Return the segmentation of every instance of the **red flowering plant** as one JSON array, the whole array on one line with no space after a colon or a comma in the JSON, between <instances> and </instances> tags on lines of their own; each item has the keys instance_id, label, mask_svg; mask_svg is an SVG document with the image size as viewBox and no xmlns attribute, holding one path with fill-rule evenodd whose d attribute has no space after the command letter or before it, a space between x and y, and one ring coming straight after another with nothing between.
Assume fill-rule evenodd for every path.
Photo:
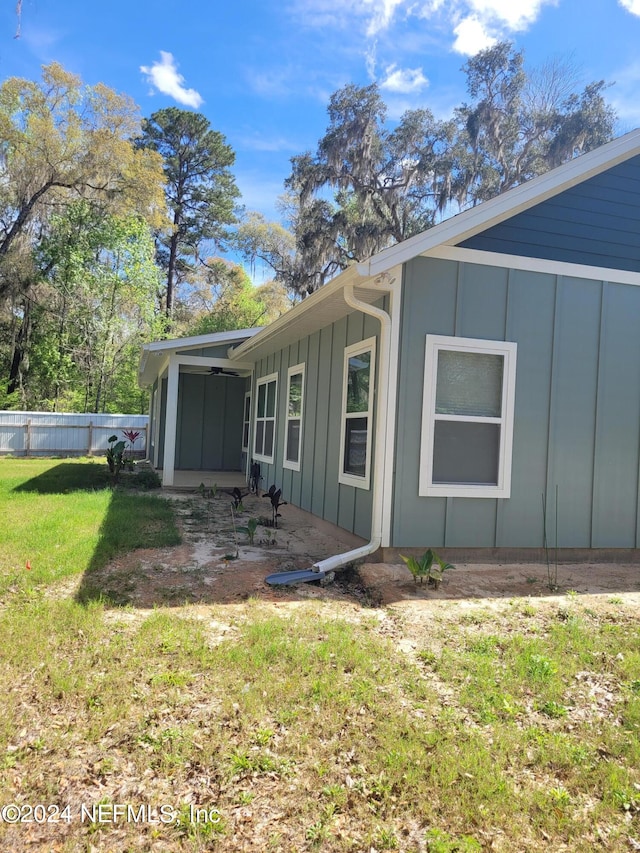
<instances>
[{"instance_id":1,"label":"red flowering plant","mask_svg":"<svg viewBox=\"0 0 640 853\"><path fill-rule=\"evenodd\" d=\"M124 436L128 439L130 447L130 457L124 460L128 470L132 471L134 467L134 457L133 459L134 445L136 440L140 436L141 432L137 430L130 429L128 430L122 430Z\"/></svg>"}]
</instances>

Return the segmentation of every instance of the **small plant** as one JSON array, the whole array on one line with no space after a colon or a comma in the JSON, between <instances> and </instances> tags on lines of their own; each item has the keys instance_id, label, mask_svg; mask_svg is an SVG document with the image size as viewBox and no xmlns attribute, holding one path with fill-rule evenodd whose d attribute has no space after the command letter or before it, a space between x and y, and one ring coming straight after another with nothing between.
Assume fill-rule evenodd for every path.
<instances>
[{"instance_id":1,"label":"small plant","mask_svg":"<svg viewBox=\"0 0 640 853\"><path fill-rule=\"evenodd\" d=\"M281 501L281 489L276 490L275 485L272 485L267 493L262 496L270 499L272 507L272 524L273 528L277 528L277 519L282 516L278 512L279 507L288 503L285 501Z\"/></svg>"},{"instance_id":2,"label":"small plant","mask_svg":"<svg viewBox=\"0 0 640 853\"><path fill-rule=\"evenodd\" d=\"M141 434L139 430L129 429L131 430L122 430L123 434L129 442L130 448L130 455L124 459L124 463L126 466L128 471L133 472L135 466L134 453L134 448L135 442L140 435Z\"/></svg>"},{"instance_id":3,"label":"small plant","mask_svg":"<svg viewBox=\"0 0 640 853\"><path fill-rule=\"evenodd\" d=\"M421 585L426 577L428 585L438 589L445 572L456 567L440 558L432 549L428 549L419 560L411 556L400 555L414 577L416 584L419 578Z\"/></svg>"},{"instance_id":4,"label":"small plant","mask_svg":"<svg viewBox=\"0 0 640 853\"><path fill-rule=\"evenodd\" d=\"M549 700L539 707L540 712L551 718L557 719L565 717L567 715L567 711L566 707L552 700Z\"/></svg>"},{"instance_id":5,"label":"small plant","mask_svg":"<svg viewBox=\"0 0 640 853\"><path fill-rule=\"evenodd\" d=\"M265 528L264 533L264 538L260 538L260 544L266 546L271 547L277 545L277 539L276 532L267 524L263 523Z\"/></svg>"},{"instance_id":6,"label":"small plant","mask_svg":"<svg viewBox=\"0 0 640 853\"><path fill-rule=\"evenodd\" d=\"M547 585L550 591L554 592L558 590L558 485L556 485L555 492L555 559L552 567L549 555L549 549L547 533L547 507L545 492L542 493L543 529L543 545L546 557L547 571Z\"/></svg>"},{"instance_id":7,"label":"small plant","mask_svg":"<svg viewBox=\"0 0 640 853\"><path fill-rule=\"evenodd\" d=\"M479 853L482 849L481 845L476 839L471 836L463 836L459 838L452 837L449 833L434 828L427 831L425 836L426 848L429 853Z\"/></svg>"},{"instance_id":8,"label":"small plant","mask_svg":"<svg viewBox=\"0 0 640 853\"><path fill-rule=\"evenodd\" d=\"M132 452L133 451L135 442L140 435L140 431L136 430L123 430L123 433L130 443Z\"/></svg>"},{"instance_id":9,"label":"small plant","mask_svg":"<svg viewBox=\"0 0 640 853\"><path fill-rule=\"evenodd\" d=\"M252 460L250 470L250 492L258 495L259 492L260 482L262 480L261 471L259 463Z\"/></svg>"},{"instance_id":10,"label":"small plant","mask_svg":"<svg viewBox=\"0 0 640 853\"><path fill-rule=\"evenodd\" d=\"M237 537L238 530L236 523L236 518L234 509L234 505L232 503L231 507L231 511L232 523L234 533L235 549L235 556L230 559L238 559L239 555L238 535ZM225 555L225 559L229 559L229 555Z\"/></svg>"},{"instance_id":11,"label":"small plant","mask_svg":"<svg viewBox=\"0 0 640 853\"><path fill-rule=\"evenodd\" d=\"M235 511L239 513L245 511L242 503L242 499L250 493L248 492L243 492L236 486L231 493L233 503Z\"/></svg>"},{"instance_id":12,"label":"small plant","mask_svg":"<svg viewBox=\"0 0 640 853\"><path fill-rule=\"evenodd\" d=\"M258 525L258 518L249 518L246 525L238 528L238 532L245 533L249 539L249 543L252 547L254 545L254 541L255 535Z\"/></svg>"},{"instance_id":13,"label":"small plant","mask_svg":"<svg viewBox=\"0 0 640 853\"><path fill-rule=\"evenodd\" d=\"M216 497L217 491L217 483L210 487L206 487L202 481L196 490L197 493L201 495L205 499L212 500Z\"/></svg>"},{"instance_id":14,"label":"small plant","mask_svg":"<svg viewBox=\"0 0 640 853\"><path fill-rule=\"evenodd\" d=\"M125 453L126 444L123 440L119 440L117 435L114 434L108 438L108 442L109 446L107 450L106 457L107 463L114 482L117 482L119 474L125 462L124 451Z\"/></svg>"},{"instance_id":15,"label":"small plant","mask_svg":"<svg viewBox=\"0 0 640 853\"><path fill-rule=\"evenodd\" d=\"M560 787L553 787L549 789L548 794L549 800L555 809L562 810L568 807L571 803L571 798L569 793L564 787L558 786Z\"/></svg>"}]
</instances>

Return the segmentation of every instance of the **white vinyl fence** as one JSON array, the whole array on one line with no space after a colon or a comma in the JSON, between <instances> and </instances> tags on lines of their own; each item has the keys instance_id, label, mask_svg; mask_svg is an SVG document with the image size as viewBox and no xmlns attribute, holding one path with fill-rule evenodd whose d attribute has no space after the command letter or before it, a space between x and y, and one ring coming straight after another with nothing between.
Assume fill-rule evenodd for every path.
<instances>
[{"instance_id":1,"label":"white vinyl fence","mask_svg":"<svg viewBox=\"0 0 640 853\"><path fill-rule=\"evenodd\" d=\"M133 445L133 456L142 457L146 455L148 415L71 414L30 412L0 411L0 454L10 454L18 456L75 456L105 453L108 447L108 438L115 434L118 438L129 442L123 431L138 431L139 435Z\"/></svg>"}]
</instances>

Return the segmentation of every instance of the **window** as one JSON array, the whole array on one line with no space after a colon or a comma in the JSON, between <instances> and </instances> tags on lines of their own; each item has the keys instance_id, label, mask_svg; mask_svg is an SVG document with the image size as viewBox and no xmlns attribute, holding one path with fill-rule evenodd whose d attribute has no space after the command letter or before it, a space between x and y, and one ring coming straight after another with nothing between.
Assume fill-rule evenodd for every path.
<instances>
[{"instance_id":1,"label":"window","mask_svg":"<svg viewBox=\"0 0 640 853\"><path fill-rule=\"evenodd\" d=\"M287 409L286 413L285 452L283 466L296 471L300 471L302 427L305 364L300 364L288 369Z\"/></svg>"},{"instance_id":2,"label":"window","mask_svg":"<svg viewBox=\"0 0 640 853\"><path fill-rule=\"evenodd\" d=\"M487 497L506 498L510 497L511 459L515 391L516 343L427 335L426 342L419 494L429 496Z\"/></svg>"},{"instance_id":3,"label":"window","mask_svg":"<svg viewBox=\"0 0 640 853\"><path fill-rule=\"evenodd\" d=\"M342 412L339 483L369 489L372 433L374 375L375 371L375 337L345 348Z\"/></svg>"},{"instance_id":4,"label":"window","mask_svg":"<svg viewBox=\"0 0 640 853\"><path fill-rule=\"evenodd\" d=\"M242 450L248 453L249 446L250 428L251 392L246 392L244 398L243 430L242 437Z\"/></svg>"},{"instance_id":5,"label":"window","mask_svg":"<svg viewBox=\"0 0 640 853\"><path fill-rule=\"evenodd\" d=\"M274 458L275 428L277 385L277 374L272 374L257 381L257 397L254 444L254 456L256 460L265 462L272 463Z\"/></svg>"}]
</instances>

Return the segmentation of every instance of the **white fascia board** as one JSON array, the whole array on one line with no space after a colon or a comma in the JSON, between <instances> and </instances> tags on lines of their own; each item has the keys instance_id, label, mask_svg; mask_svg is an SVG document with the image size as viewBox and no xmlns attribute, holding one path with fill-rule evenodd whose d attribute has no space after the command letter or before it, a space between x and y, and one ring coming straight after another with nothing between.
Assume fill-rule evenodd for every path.
<instances>
[{"instance_id":1,"label":"white fascia board","mask_svg":"<svg viewBox=\"0 0 640 853\"><path fill-rule=\"evenodd\" d=\"M221 345L245 340L262 331L264 327L254 327L256 328L212 333L196 336L156 341L143 345L143 359L146 354L161 352L168 350L180 350L192 348Z\"/></svg>"},{"instance_id":2,"label":"white fascia board","mask_svg":"<svg viewBox=\"0 0 640 853\"><path fill-rule=\"evenodd\" d=\"M640 153L640 128L595 149L475 207L453 216L428 230L386 249L359 265L362 274L373 276L425 253L439 245L458 243L566 190Z\"/></svg>"},{"instance_id":3,"label":"white fascia board","mask_svg":"<svg viewBox=\"0 0 640 853\"><path fill-rule=\"evenodd\" d=\"M154 341L143 345L138 370L138 384L143 387L147 386L154 381L156 374L156 369L153 363L149 363L150 356L156 357L162 354L170 355L179 351L192 348L200 348L241 342L255 335L261 330L261 326L254 328L213 333L182 338Z\"/></svg>"},{"instance_id":4,"label":"white fascia board","mask_svg":"<svg viewBox=\"0 0 640 853\"><path fill-rule=\"evenodd\" d=\"M451 246L439 246L424 254L428 257L473 264L555 275L599 281L640 286L640 273L631 271L543 259Z\"/></svg>"}]
</instances>

